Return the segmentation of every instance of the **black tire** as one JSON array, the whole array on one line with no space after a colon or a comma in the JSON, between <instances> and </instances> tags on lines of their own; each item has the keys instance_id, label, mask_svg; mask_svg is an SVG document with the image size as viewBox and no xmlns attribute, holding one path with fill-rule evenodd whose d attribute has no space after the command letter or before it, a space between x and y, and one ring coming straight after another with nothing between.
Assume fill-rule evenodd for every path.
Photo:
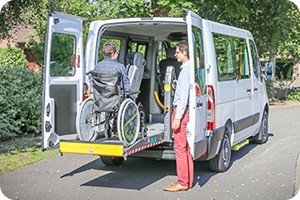
<instances>
[{"instance_id":1,"label":"black tire","mask_svg":"<svg viewBox=\"0 0 300 200\"><path fill-rule=\"evenodd\" d=\"M259 144L263 144L267 142L268 140L268 113L265 111L264 111L260 127L260 129L257 135L252 138L251 141L254 143Z\"/></svg>"},{"instance_id":2,"label":"black tire","mask_svg":"<svg viewBox=\"0 0 300 200\"><path fill-rule=\"evenodd\" d=\"M231 146L228 129L226 129L224 135L224 137L221 143L221 146L219 152L215 157L208 161L209 167L211 171L218 172L224 172L228 170L230 166L231 162Z\"/></svg>"},{"instance_id":3,"label":"black tire","mask_svg":"<svg viewBox=\"0 0 300 200\"><path fill-rule=\"evenodd\" d=\"M121 165L124 159L123 157L107 156L100 156L100 158L103 163L104 164L108 166L117 166Z\"/></svg>"}]
</instances>

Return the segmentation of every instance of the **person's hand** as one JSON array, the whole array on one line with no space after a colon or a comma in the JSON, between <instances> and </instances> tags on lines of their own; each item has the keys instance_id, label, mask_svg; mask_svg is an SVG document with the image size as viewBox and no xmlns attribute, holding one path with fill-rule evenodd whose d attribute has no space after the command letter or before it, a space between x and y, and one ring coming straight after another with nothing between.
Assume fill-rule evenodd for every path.
<instances>
[{"instance_id":1,"label":"person's hand","mask_svg":"<svg viewBox=\"0 0 300 200\"><path fill-rule=\"evenodd\" d=\"M179 128L180 124L180 119L173 118L175 119L172 121L172 130L175 131Z\"/></svg>"}]
</instances>

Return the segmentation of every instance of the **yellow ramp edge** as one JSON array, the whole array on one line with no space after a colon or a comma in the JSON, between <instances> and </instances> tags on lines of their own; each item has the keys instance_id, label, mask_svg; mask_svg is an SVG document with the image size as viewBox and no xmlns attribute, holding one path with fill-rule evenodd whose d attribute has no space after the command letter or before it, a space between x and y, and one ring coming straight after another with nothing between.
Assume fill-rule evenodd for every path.
<instances>
[{"instance_id":1,"label":"yellow ramp edge","mask_svg":"<svg viewBox=\"0 0 300 200\"><path fill-rule=\"evenodd\" d=\"M122 157L124 152L124 150L123 145L117 144L104 144L75 142L60 141L60 151L63 153L83 154L97 155L108 156L117 156Z\"/></svg>"}]
</instances>

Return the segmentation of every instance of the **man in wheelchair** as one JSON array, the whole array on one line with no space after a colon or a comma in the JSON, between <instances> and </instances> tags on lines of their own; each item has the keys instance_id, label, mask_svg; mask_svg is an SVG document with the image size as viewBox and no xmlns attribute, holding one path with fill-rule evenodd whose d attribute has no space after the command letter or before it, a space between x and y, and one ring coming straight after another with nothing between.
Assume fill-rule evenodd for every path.
<instances>
[{"instance_id":1,"label":"man in wheelchair","mask_svg":"<svg viewBox=\"0 0 300 200\"><path fill-rule=\"evenodd\" d=\"M122 76L122 78L124 89L125 92L128 93L130 92L130 84L126 70L125 66L117 61L117 60L119 53L116 48L116 44L112 42L106 42L105 44L104 42L102 49L102 53L104 57L104 59L95 66L95 71L109 71L120 72Z\"/></svg>"},{"instance_id":2,"label":"man in wheelchair","mask_svg":"<svg viewBox=\"0 0 300 200\"><path fill-rule=\"evenodd\" d=\"M129 65L128 76L127 75L124 65L115 61L118 55L117 56L116 46L112 43L106 43L103 47L104 60L97 64L94 70L88 73L92 90L92 97L87 99L83 102L77 115L76 128L80 140L85 141L94 141L97 137L103 140L112 141L121 141L125 147L132 145L136 141L139 136L144 137L145 135L144 115L141 104L136 105L135 100L138 95L144 69L143 56L141 53L132 53L128 54L127 59ZM107 56L110 51L110 60Z\"/></svg>"}]
</instances>

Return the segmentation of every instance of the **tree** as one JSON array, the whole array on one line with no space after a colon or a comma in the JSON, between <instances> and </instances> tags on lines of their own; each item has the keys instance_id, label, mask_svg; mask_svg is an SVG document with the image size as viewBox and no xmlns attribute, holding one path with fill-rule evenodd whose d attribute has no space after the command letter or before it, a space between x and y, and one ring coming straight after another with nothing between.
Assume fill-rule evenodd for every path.
<instances>
[{"instance_id":1,"label":"tree","mask_svg":"<svg viewBox=\"0 0 300 200\"><path fill-rule=\"evenodd\" d=\"M0 40L9 36L8 32L13 28L20 23L24 22L24 18L23 17L26 12L26 8L32 5L36 5L38 4L38 0L12 0L4 5L0 12L0 25L1 23L0 30Z\"/></svg>"},{"instance_id":2,"label":"tree","mask_svg":"<svg viewBox=\"0 0 300 200\"><path fill-rule=\"evenodd\" d=\"M26 22L32 25L41 39L41 44L45 35L47 17L49 12L54 9L59 11L81 16L88 18L87 24L92 20L131 17L173 16L174 17L184 16L183 7L194 11L204 18L214 21L220 22L247 29L253 33L258 49L261 54L268 52L273 59L278 52L285 56L290 56L298 60L300 52L299 47L300 41L299 32L300 21L299 12L294 4L288 0L266 0L262 1L256 0L217 0L213 1L207 0L193 0L189 1L181 0L105 0L42 0L37 3L37 0L14 0L9 2L0 16L0 21L4 24L1 28L1 32L0 37L6 34L11 27L21 22Z\"/></svg>"}]
</instances>

